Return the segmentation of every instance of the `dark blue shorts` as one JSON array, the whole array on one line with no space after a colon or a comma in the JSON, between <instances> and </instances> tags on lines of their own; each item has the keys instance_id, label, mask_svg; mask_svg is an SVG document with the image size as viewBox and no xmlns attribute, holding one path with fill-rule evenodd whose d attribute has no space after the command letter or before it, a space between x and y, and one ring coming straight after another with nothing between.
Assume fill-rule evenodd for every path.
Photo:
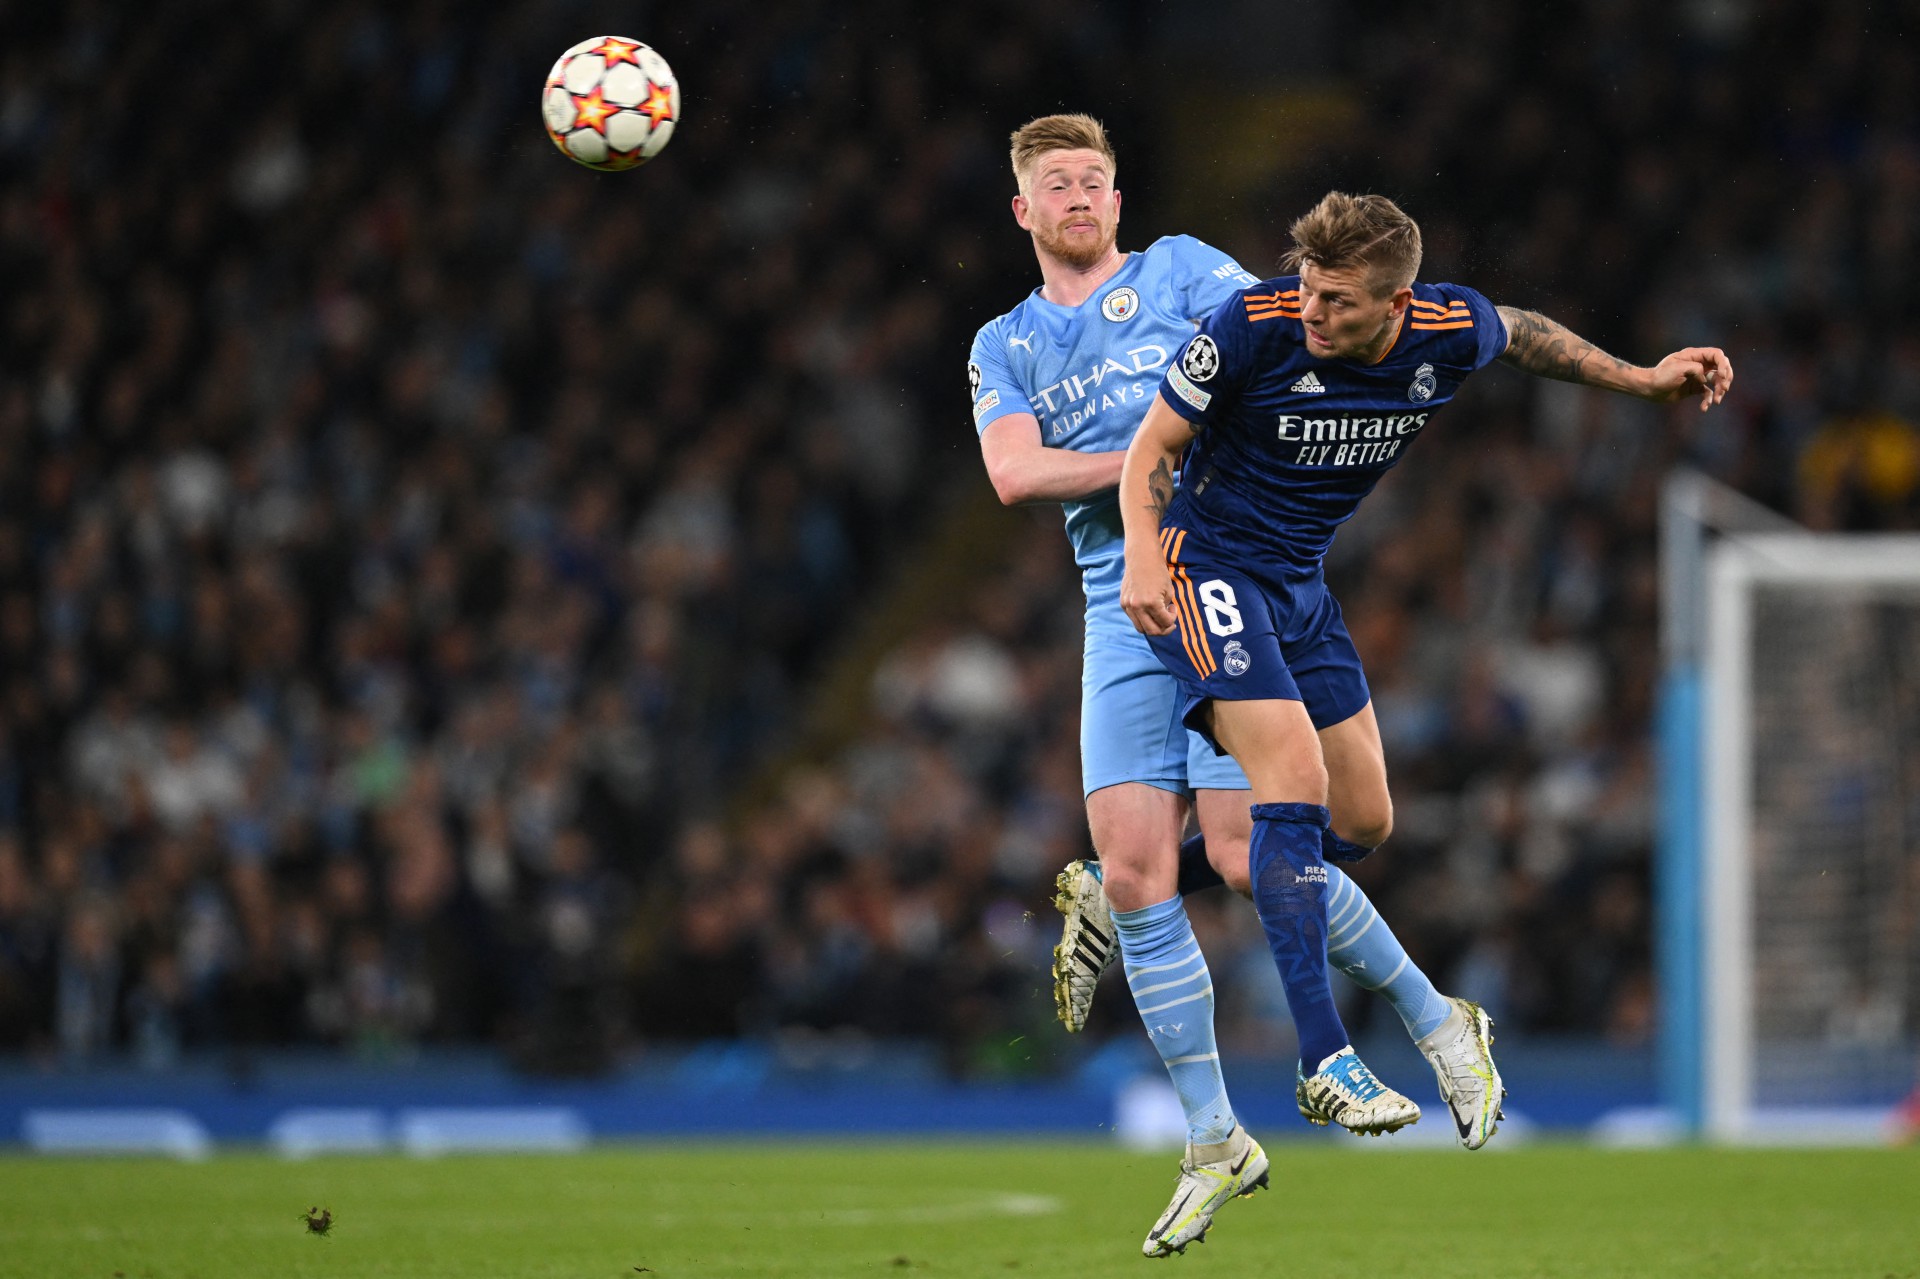
<instances>
[{"instance_id":1,"label":"dark blue shorts","mask_svg":"<svg viewBox=\"0 0 1920 1279\"><path fill-rule=\"evenodd\" d=\"M1187 727L1206 736L1217 753L1225 753L1209 733L1202 710L1210 699L1302 701L1316 729L1324 729L1354 716L1368 704L1371 694L1338 604L1321 579L1281 585L1237 571L1212 549L1191 545L1184 530L1168 527L1160 534L1174 585L1177 625L1169 634L1148 638L1160 660L1178 681L1183 699L1182 717Z\"/></svg>"}]
</instances>

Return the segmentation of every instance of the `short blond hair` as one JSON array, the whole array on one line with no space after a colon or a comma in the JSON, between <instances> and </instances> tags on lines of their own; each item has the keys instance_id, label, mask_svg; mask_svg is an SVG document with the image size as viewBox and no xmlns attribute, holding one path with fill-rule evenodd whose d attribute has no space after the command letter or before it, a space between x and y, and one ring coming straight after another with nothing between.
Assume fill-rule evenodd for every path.
<instances>
[{"instance_id":1,"label":"short blond hair","mask_svg":"<svg viewBox=\"0 0 1920 1279\"><path fill-rule=\"evenodd\" d=\"M1307 262L1323 269L1343 270L1358 267L1366 269L1376 296L1384 296L1411 285L1416 277L1423 253L1421 234L1416 222L1387 197L1375 194L1353 195L1335 191L1326 195L1315 207L1295 221L1289 230L1294 244L1283 257L1287 270L1296 271Z\"/></svg>"},{"instance_id":2,"label":"short blond hair","mask_svg":"<svg viewBox=\"0 0 1920 1279\"><path fill-rule=\"evenodd\" d=\"M1100 121L1086 114L1056 114L1033 119L1012 133L1010 153L1013 171L1022 195L1028 193L1031 177L1042 155L1055 150L1091 150L1100 154L1106 162L1111 179L1116 167L1115 157Z\"/></svg>"}]
</instances>

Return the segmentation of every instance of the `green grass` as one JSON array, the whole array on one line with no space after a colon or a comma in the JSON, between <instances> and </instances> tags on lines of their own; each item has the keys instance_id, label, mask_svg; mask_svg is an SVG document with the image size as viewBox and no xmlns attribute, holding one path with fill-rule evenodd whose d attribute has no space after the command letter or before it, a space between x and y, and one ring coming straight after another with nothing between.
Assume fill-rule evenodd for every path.
<instances>
[{"instance_id":1,"label":"green grass","mask_svg":"<svg viewBox=\"0 0 1920 1279\"><path fill-rule=\"evenodd\" d=\"M575 1157L335 1158L298 1163L234 1154L196 1165L144 1160L0 1159L0 1276L150 1279L297 1279L309 1276L561 1276L609 1279L697 1276L1064 1276L1208 1272L1236 1276L1689 1276L1920 1276L1920 1149L1810 1152L1604 1151L1567 1147L1365 1153L1315 1145L1273 1149L1273 1189L1224 1209L1209 1242L1168 1263L1141 1260L1137 1244L1173 1186L1173 1159L1089 1145L900 1144L610 1148ZM336 1221L328 1238L308 1235L301 1215L311 1206L329 1207Z\"/></svg>"}]
</instances>

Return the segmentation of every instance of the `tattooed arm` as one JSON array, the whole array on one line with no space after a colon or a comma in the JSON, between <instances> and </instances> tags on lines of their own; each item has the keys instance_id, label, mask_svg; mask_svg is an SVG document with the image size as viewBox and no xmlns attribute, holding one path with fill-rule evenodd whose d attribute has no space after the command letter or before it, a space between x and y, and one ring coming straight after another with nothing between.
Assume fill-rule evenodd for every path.
<instances>
[{"instance_id":1,"label":"tattooed arm","mask_svg":"<svg viewBox=\"0 0 1920 1279\"><path fill-rule=\"evenodd\" d=\"M1174 480L1169 462L1165 456L1160 456L1147 480L1151 508L1157 523L1163 520L1174 494Z\"/></svg>"},{"instance_id":2,"label":"tattooed arm","mask_svg":"<svg viewBox=\"0 0 1920 1279\"><path fill-rule=\"evenodd\" d=\"M1175 616L1171 579L1159 545L1160 526L1174 495L1173 470L1196 430L1156 396L1127 452L1120 479L1119 500L1125 533L1125 565L1121 591L1121 605L1138 630L1147 635L1162 635L1173 629Z\"/></svg>"},{"instance_id":3,"label":"tattooed arm","mask_svg":"<svg viewBox=\"0 0 1920 1279\"><path fill-rule=\"evenodd\" d=\"M1612 390L1659 402L1668 402L1699 393L1703 411L1720 402L1733 382L1731 363L1720 348L1696 347L1674 352L1651 368L1630 365L1538 313L1501 305L1497 310L1508 329L1509 341L1501 361L1539 376Z\"/></svg>"}]
</instances>

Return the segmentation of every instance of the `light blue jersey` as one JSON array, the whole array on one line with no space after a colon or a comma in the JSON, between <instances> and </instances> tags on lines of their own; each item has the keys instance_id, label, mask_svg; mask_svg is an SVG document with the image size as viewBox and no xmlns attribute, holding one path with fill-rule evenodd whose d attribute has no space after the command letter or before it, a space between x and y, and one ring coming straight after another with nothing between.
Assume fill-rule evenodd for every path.
<instances>
[{"instance_id":1,"label":"light blue jersey","mask_svg":"<svg viewBox=\"0 0 1920 1279\"><path fill-rule=\"evenodd\" d=\"M975 338L968 371L977 433L1009 413L1031 413L1038 421L1043 445L1086 452L1118 451L1127 448L1155 395L1168 362L1187 344L1200 320L1258 280L1224 252L1188 236L1168 236L1127 257L1117 272L1077 308L1047 302L1037 289L1011 311L983 326ZM1082 574L1087 607L1082 716L1083 785L1086 794L1119 782L1136 781L1183 793L1195 787L1243 790L1248 784L1236 765L1183 727L1175 683L1118 605L1125 540L1115 492L1064 504L1067 532Z\"/></svg>"},{"instance_id":2,"label":"light blue jersey","mask_svg":"<svg viewBox=\"0 0 1920 1279\"><path fill-rule=\"evenodd\" d=\"M1189 236L1167 236L1143 251L1129 254L1117 272L1078 308L1044 301L1038 288L1013 310L983 326L973 342L969 372L976 432L1011 412L1034 414L1045 446L1106 453L1126 449L1156 394L1167 363L1190 339L1198 323L1227 299L1259 281L1225 253ZM1114 492L1088 499L1064 504L1067 527L1090 603L1102 593L1118 597L1124 536Z\"/></svg>"}]
</instances>

